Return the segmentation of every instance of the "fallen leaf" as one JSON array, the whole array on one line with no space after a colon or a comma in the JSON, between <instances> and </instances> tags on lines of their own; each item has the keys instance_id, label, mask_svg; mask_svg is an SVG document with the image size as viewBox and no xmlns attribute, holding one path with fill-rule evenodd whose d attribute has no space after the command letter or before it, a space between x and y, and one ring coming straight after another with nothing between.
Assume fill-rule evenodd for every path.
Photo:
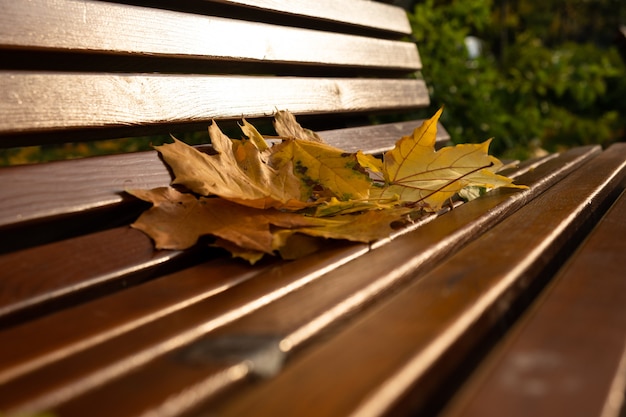
<instances>
[{"instance_id":1,"label":"fallen leaf","mask_svg":"<svg viewBox=\"0 0 626 417\"><path fill-rule=\"evenodd\" d=\"M271 164L278 169L282 169L286 166L293 166L294 173L313 196L317 187L337 198L344 201L352 199L366 199L369 195L371 183L369 176L359 163L355 153L348 153L323 143L290 139L273 147L271 158Z\"/></svg>"},{"instance_id":2,"label":"fallen leaf","mask_svg":"<svg viewBox=\"0 0 626 417\"><path fill-rule=\"evenodd\" d=\"M244 249L229 241L224 239L217 238L211 245L212 246L221 248L229 252L233 258L240 258L247 261L252 265L253 265L262 259L266 254L265 252L248 249Z\"/></svg>"},{"instance_id":3,"label":"fallen leaf","mask_svg":"<svg viewBox=\"0 0 626 417\"><path fill-rule=\"evenodd\" d=\"M321 217L335 216L341 214L349 214L357 212L373 210L389 209L397 206L399 202L397 198L395 198L384 200L383 199L377 200L353 200L341 201L333 197L333 198L323 202L315 207L314 216Z\"/></svg>"},{"instance_id":4,"label":"fallen leaf","mask_svg":"<svg viewBox=\"0 0 626 417\"><path fill-rule=\"evenodd\" d=\"M290 164L285 164L279 169L275 169L263 162L259 149L250 141L233 141L221 132L214 122L209 128L213 148L217 151L217 155L207 155L184 143L175 139L173 143L160 146L156 148L173 171L175 178L172 184L179 184L198 194L205 196L215 195L240 204L257 208L276 208L299 209L307 206L306 202L301 201L302 191L299 180L294 176Z\"/></svg>"},{"instance_id":5,"label":"fallen leaf","mask_svg":"<svg viewBox=\"0 0 626 417\"><path fill-rule=\"evenodd\" d=\"M240 205L220 198L197 197L188 193L182 193L170 187L162 187L151 190L135 190L131 193L141 199L152 203L153 207L143 213L131 226L149 235L154 241L157 249L183 250L194 246L202 236L210 235L218 238L214 244L228 250L235 256L241 257L253 263L259 260L262 254L272 254L278 250L290 258L309 253L315 248L319 248L322 244L316 239L294 238L296 234L329 239L340 239L361 242L369 242L387 237L393 230L392 223L411 211L406 208L372 211L356 214L335 216L329 219L312 217L299 213L284 212L272 209L257 209ZM295 239L305 246L299 248L285 248Z\"/></svg>"},{"instance_id":6,"label":"fallen leaf","mask_svg":"<svg viewBox=\"0 0 626 417\"><path fill-rule=\"evenodd\" d=\"M374 210L352 214L346 214L330 217L336 222L314 227L299 227L294 231L300 233L309 235L333 239L339 239L358 242L372 242L389 236L394 230L393 223L414 211L412 208L402 207L390 208L392 209Z\"/></svg>"},{"instance_id":7,"label":"fallen leaf","mask_svg":"<svg viewBox=\"0 0 626 417\"><path fill-rule=\"evenodd\" d=\"M328 246L328 242L327 239L318 237L310 236L292 231L288 229L279 230L274 233L274 244L282 259L289 260L299 259L305 256L316 252Z\"/></svg>"},{"instance_id":8,"label":"fallen leaf","mask_svg":"<svg viewBox=\"0 0 626 417\"><path fill-rule=\"evenodd\" d=\"M301 214L280 211L272 209L258 209L231 202L221 198L196 197L192 194L182 193L170 187L164 187L151 190L134 190L129 192L141 199L153 203L153 207L144 212L131 226L148 234L155 242L157 249L186 249L196 244L201 236L212 235L231 242L242 249L270 254L274 251L271 226L286 228L323 225L328 224L329 220L305 216Z\"/></svg>"},{"instance_id":9,"label":"fallen leaf","mask_svg":"<svg viewBox=\"0 0 626 417\"><path fill-rule=\"evenodd\" d=\"M409 136L402 137L396 144L395 148L383 155L383 171L384 183L372 188L370 195L374 198L396 198L402 202L415 203L423 203L433 211L440 209L442 205L466 186L479 186L489 189L505 186L514 186L509 178L496 174L496 172L502 165L498 159L488 154L489 140L479 144L463 144L452 147L446 147L436 152L434 145L436 140L437 124L442 108L432 118L426 121Z\"/></svg>"},{"instance_id":10,"label":"fallen leaf","mask_svg":"<svg viewBox=\"0 0 626 417\"><path fill-rule=\"evenodd\" d=\"M382 173L383 169L383 162L379 159L374 156L369 154L365 154L361 151L357 151L356 156L359 163L362 167L369 170L373 173Z\"/></svg>"},{"instance_id":11,"label":"fallen leaf","mask_svg":"<svg viewBox=\"0 0 626 417\"><path fill-rule=\"evenodd\" d=\"M263 153L269 150L269 146L262 135L258 131L254 126L249 123L244 119L242 119L242 124L239 125L242 131L261 153Z\"/></svg>"}]
</instances>

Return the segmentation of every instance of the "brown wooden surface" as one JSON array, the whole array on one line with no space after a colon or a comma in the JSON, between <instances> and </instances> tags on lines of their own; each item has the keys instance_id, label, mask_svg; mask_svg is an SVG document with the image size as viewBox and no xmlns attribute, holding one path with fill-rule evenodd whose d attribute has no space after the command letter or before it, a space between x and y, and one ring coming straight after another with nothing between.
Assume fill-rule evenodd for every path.
<instances>
[{"instance_id":1,"label":"brown wooden surface","mask_svg":"<svg viewBox=\"0 0 626 417\"><path fill-rule=\"evenodd\" d=\"M539 166L521 178L534 186L521 193L501 193L461 206L448 214L396 239L393 245L378 245L377 249L348 263L346 261L368 248L359 245L341 250L357 251L348 256L344 254L333 263L333 269L324 268L318 257L309 258L268 270L209 299L196 295L185 306L171 284L157 280L112 296L50 316L38 322L8 330L0 335L0 339L23 341L24 345L0 346L0 356L5 362L0 377L4 383L0 391L12 399L3 404L5 408L36 406L45 408L66 400L71 395L97 388L97 395L124 397L125 388L141 380L143 385L155 382L154 392L169 391L173 397L190 387L177 385L186 378L184 371L174 380L145 378L161 366L172 369L171 359L158 359L162 355L187 343L204 337L211 332L254 310L255 314L223 331L229 335L268 334L280 338L282 345L296 350L316 336L372 302L389 289L398 285L417 270L424 270L477 234L482 232L523 203L540 193L597 152L597 147L577 150ZM218 265L212 275L210 263L171 276L173 281L177 276L204 277L219 274L225 264ZM223 370L218 362L210 367L217 373L203 376L213 382L206 396L223 387L215 382ZM155 407L150 394L128 403L126 411L138 407ZM48 342L46 334L59 326L65 322L72 334L57 336ZM126 382L96 387L129 372ZM128 307L137 310L137 300L144 300L141 315L130 314ZM169 297L176 297L180 311L167 306ZM193 385L202 374L191 372L187 383ZM401 269L390 269L389 265L404 262L406 266ZM156 360L145 371L138 366ZM86 396L79 400L88 402L94 397ZM73 356L60 360L69 351ZM162 289L170 287L167 297ZM226 282L240 282L239 277ZM78 405L72 403L65 412ZM156 297L159 303L148 302ZM240 382L244 375L231 382ZM41 367L28 374L36 365Z\"/></svg>"},{"instance_id":2,"label":"brown wooden surface","mask_svg":"<svg viewBox=\"0 0 626 417\"><path fill-rule=\"evenodd\" d=\"M286 27L149 8L95 1L34 0L27 2L3 2L0 18L0 46L9 49L48 50L162 57L244 61L271 63L291 63L349 67L373 67L411 71L418 70L421 66L415 43L404 42ZM398 9L372 2L360 2L353 4L346 2L339 6L323 8L317 1L308 13L325 10L325 16L338 16L342 9L349 8L353 10L349 15L357 17L361 13L375 19L376 13L390 10L397 15ZM354 13L355 6L364 9Z\"/></svg>"},{"instance_id":3,"label":"brown wooden surface","mask_svg":"<svg viewBox=\"0 0 626 417\"><path fill-rule=\"evenodd\" d=\"M76 74L21 72L0 72L0 112L4 115L0 123L0 135L35 132L92 128L115 128L118 135L135 131L134 127L144 125L178 125L190 123L207 123L214 118L240 118L243 114L250 118L273 115L277 109L288 110L296 114L312 114L328 112L358 112L408 109L427 105L429 98L424 82L420 80L398 79L330 79L320 78L219 76ZM9 138L2 139L3 147L20 143L19 137Z\"/></svg>"},{"instance_id":4,"label":"brown wooden surface","mask_svg":"<svg viewBox=\"0 0 626 417\"><path fill-rule=\"evenodd\" d=\"M219 3L242 5L256 9L262 9L271 10L291 16L310 17L320 20L342 23L368 28L374 28L398 34L408 35L412 32L403 10L381 3L358 0L348 1L320 0L316 1L298 0L281 1L277 0L207 0Z\"/></svg>"},{"instance_id":5,"label":"brown wooden surface","mask_svg":"<svg viewBox=\"0 0 626 417\"><path fill-rule=\"evenodd\" d=\"M148 189L167 185L171 182L171 177L166 167L158 157L156 151L112 156L25 166L8 167L0 170L0 199L4 202L0 207L0 225L5 227L38 219L83 211L105 206L119 205L124 201L123 191L127 189Z\"/></svg>"},{"instance_id":6,"label":"brown wooden surface","mask_svg":"<svg viewBox=\"0 0 626 417\"><path fill-rule=\"evenodd\" d=\"M497 351L482 366L446 413L444 417L461 416L589 416L618 417L623 406L626 371L626 193L620 197L542 295L507 337Z\"/></svg>"},{"instance_id":7,"label":"brown wooden surface","mask_svg":"<svg viewBox=\"0 0 626 417\"><path fill-rule=\"evenodd\" d=\"M26 317L45 314L51 310L71 304L67 299L71 299L73 303L77 303L97 294L121 289L134 283L143 281L157 274L164 268L172 268L173 264L187 258L181 251L155 251L153 242L143 233L126 226L8 254L0 255L0 269L2 276L0 290L0 327L11 324ZM75 261L68 263L75 256Z\"/></svg>"},{"instance_id":8,"label":"brown wooden surface","mask_svg":"<svg viewBox=\"0 0 626 417\"><path fill-rule=\"evenodd\" d=\"M625 146L612 148L585 165L585 169L573 173L447 259L444 263L414 281L377 308L363 315L352 325L329 340L294 360L277 376L211 409L213 413L224 416L253 414L259 416L293 415L306 416L380 415L393 411L394 416L408 410L397 407L407 401L411 408L423 405L445 377L454 372L454 367L460 365L468 352L509 310L515 302L542 273L588 220L604 205L626 174Z\"/></svg>"},{"instance_id":9,"label":"brown wooden surface","mask_svg":"<svg viewBox=\"0 0 626 417\"><path fill-rule=\"evenodd\" d=\"M201 337L212 330L250 313L321 276L326 272L350 260L367 249L364 244L322 252L296 263L286 263L282 268L269 268L252 280L248 279L260 270L244 264L215 261L171 276L170 282L154 281L96 301L91 304L44 318L40 322L34 322L2 332L3 340L20 340L21 348L14 344L0 343L2 367L0 372L2 409L11 411L14 407L40 407L47 409L72 396L90 389L130 371L163 354ZM203 292L198 284L208 287ZM59 326L65 327L59 336ZM42 337L42 332L48 333L49 337ZM226 295L223 291L232 286ZM38 343L45 340L48 346Z\"/></svg>"},{"instance_id":10,"label":"brown wooden surface","mask_svg":"<svg viewBox=\"0 0 626 417\"><path fill-rule=\"evenodd\" d=\"M327 143L349 152L355 152L360 150L365 153L376 154L380 154L393 148L396 141L403 136L411 134L413 130L421 125L424 120L413 120L413 121L374 125L325 131L318 132ZM448 144L450 137L445 128L440 124L438 124L437 133L437 146L440 147Z\"/></svg>"}]
</instances>

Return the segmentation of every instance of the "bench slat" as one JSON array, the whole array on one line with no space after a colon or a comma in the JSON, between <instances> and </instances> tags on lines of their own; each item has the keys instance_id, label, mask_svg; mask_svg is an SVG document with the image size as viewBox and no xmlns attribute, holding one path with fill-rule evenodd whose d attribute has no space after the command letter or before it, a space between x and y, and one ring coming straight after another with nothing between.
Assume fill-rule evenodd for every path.
<instances>
[{"instance_id":1,"label":"bench slat","mask_svg":"<svg viewBox=\"0 0 626 417\"><path fill-rule=\"evenodd\" d=\"M191 254L178 251L155 251L153 242L144 234L126 226L101 232L0 256L0 269L3 275L0 290L0 327L10 324L66 306L72 300L77 304L79 294L83 300L140 282L167 270L184 261L188 261ZM68 266L64 260L71 255L79 256L77 261Z\"/></svg>"},{"instance_id":2,"label":"bench slat","mask_svg":"<svg viewBox=\"0 0 626 417\"><path fill-rule=\"evenodd\" d=\"M331 112L359 112L414 108L427 105L429 101L428 92L422 80L396 79L337 79L317 78L165 75L124 75L0 72L0 112L4 115L0 123L0 136L22 133L109 127L115 129L119 136L146 131L137 127L148 125L162 133L164 128L185 124L207 124L212 118L240 118L243 114L250 118L274 115L277 105L296 114L311 114ZM29 141L18 136L0 139L3 146L24 145Z\"/></svg>"},{"instance_id":3,"label":"bench slat","mask_svg":"<svg viewBox=\"0 0 626 417\"><path fill-rule=\"evenodd\" d=\"M308 283L306 290L288 298L274 299L275 305L265 309L259 318L275 324L273 336L281 337L293 347L306 343L325 328L376 299L380 293L404 280L409 272L419 268L426 269L447 253L453 251L478 232L483 231L525 201L540 193L572 169L597 152L597 147L576 150L546 163L549 167L539 166L522 178L535 186L520 194L502 193L464 205L438 220L434 220L415 231L398 237L393 245L381 245L365 257L358 258L330 272L327 268L322 281L322 275L304 276ZM4 388L16 407L25 392L35 395L36 390L51 390L48 394L33 403L29 395L29 403L49 406L55 397L51 393L66 391L76 393L77 387L92 388L91 383L101 384L107 381L92 375L102 375L102 369L131 371L130 362L136 366L154 357L150 346L164 346L165 329L172 333L168 350L177 347L170 344L191 331L199 338L214 328L209 323L210 312L227 312L228 317L236 310L247 314L245 305L274 298L269 289L283 286L281 298L303 286L301 282L296 285L294 269L303 262L309 265L312 261L306 258L270 270L210 300L200 301L177 313L119 336L115 339L94 347L13 381L5 381ZM0 344L0 358L7 358L8 369L16 369L16 364L41 363L40 355L47 356L53 349L40 343L33 343L19 349L14 346L3 352ZM137 304L137 300L153 298L147 294L141 296L141 291L151 291L150 287L159 285L157 281L109 297L110 311L107 315L122 316L128 315L123 306L127 303ZM56 329L53 315L41 321L41 328L33 323L25 328L8 329L2 336L12 340L31 340L45 336L46 329ZM89 311L106 311L103 305L96 308L96 303L107 303L105 299L55 315L60 322L70 323L90 317ZM60 383L59 369L75 369L76 374L65 373L68 386L54 387L41 385L54 374L56 383ZM74 325L72 336L75 342L66 339L66 344L77 346L89 338ZM385 265L397 258L397 263L408 262L409 270L389 271ZM98 330L100 318L96 317L84 322L85 330L90 333ZM257 318L250 318L247 326L258 326ZM198 272L207 277L207 270L199 265ZM233 307L243 301L242 297L252 297L238 308ZM277 319L287 311L289 319ZM136 354L123 359L126 354L134 350ZM324 312L330 310L337 314L328 316ZM14 371L5 371L5 375L16 375ZM139 346L144 346L143 354L139 354ZM224 320L216 316L212 321ZM29 365L18 365L26 370ZM221 372L223 368L217 367L216 372ZM224 388L215 384L214 389ZM249 288L255 289L251 294Z\"/></svg>"},{"instance_id":4,"label":"bench slat","mask_svg":"<svg viewBox=\"0 0 626 417\"><path fill-rule=\"evenodd\" d=\"M407 35L411 33L411 28L407 21L405 12L401 9L391 7L387 4L370 1L349 1L319 0L314 2L306 0L291 0L287 3L273 0L215 0L215 2L230 4L243 5L253 8L276 11L290 16L311 17L332 22L344 23L365 28L374 28L397 34Z\"/></svg>"},{"instance_id":5,"label":"bench slat","mask_svg":"<svg viewBox=\"0 0 626 417\"><path fill-rule=\"evenodd\" d=\"M294 415L304 416L311 415L381 415L402 406L418 407L423 405L440 385L463 361L466 356L512 307L515 302L542 274L553 257L567 246L590 218L609 201L615 187L626 177L626 162L623 157L626 145L613 147L555 185L465 247L430 272L412 282L375 310L365 314L353 325L302 357L295 359L277 376L254 386L254 390L242 391L211 411L220 416L253 414L259 416Z\"/></svg>"},{"instance_id":6,"label":"bench slat","mask_svg":"<svg viewBox=\"0 0 626 417\"><path fill-rule=\"evenodd\" d=\"M501 347L483 364L445 416L558 416L617 416L623 404L624 380L626 373L626 281L625 277L626 263L626 195L624 193L601 220L583 244L505 340Z\"/></svg>"},{"instance_id":7,"label":"bench slat","mask_svg":"<svg viewBox=\"0 0 626 417\"><path fill-rule=\"evenodd\" d=\"M422 66L414 43L278 26L244 21L104 2L60 0L34 0L29 2L5 2L0 20L0 47L48 51L66 51L118 55L163 57L245 62L313 64L327 66L383 68L393 70L415 71ZM339 7L356 6L365 1ZM372 2L378 8L388 8ZM329 8L330 14L338 13Z\"/></svg>"},{"instance_id":8,"label":"bench slat","mask_svg":"<svg viewBox=\"0 0 626 417\"><path fill-rule=\"evenodd\" d=\"M626 384L624 249L626 197L626 143L605 150L592 145L526 162L502 173L530 186L526 190L503 188L465 204L457 197L436 214L429 214L370 245L327 240L322 250L298 260L264 259L252 266L229 258L224 250L201 243L186 251L156 251L150 238L128 226L148 204L125 193L126 189L165 186L172 180L157 151L0 169L0 415L52 414L68 417L232 415L371 416L416 414L487 415L511 408L511 414L617 414ZM58 144L151 135L204 130L216 118L229 134L243 115L265 132L276 109L291 110L304 125L321 132L328 142L347 151L384 152L420 121L372 125L379 120L403 120L429 104L428 91L418 72L422 64L405 11L386 0L105 0L0 1L0 147ZM538 370L515 379L515 372L531 360L538 360ZM537 400L537 380L547 395ZM448 138L443 128L437 139Z\"/></svg>"}]
</instances>

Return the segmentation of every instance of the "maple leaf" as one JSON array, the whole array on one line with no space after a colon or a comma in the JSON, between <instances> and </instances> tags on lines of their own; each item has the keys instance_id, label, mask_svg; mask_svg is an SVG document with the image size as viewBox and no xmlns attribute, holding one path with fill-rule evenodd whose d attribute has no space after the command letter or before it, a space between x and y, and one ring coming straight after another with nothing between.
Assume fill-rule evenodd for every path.
<instances>
[{"instance_id":1,"label":"maple leaf","mask_svg":"<svg viewBox=\"0 0 626 417\"><path fill-rule=\"evenodd\" d=\"M368 175L358 162L356 154L346 152L323 143L301 140L289 139L274 147L271 157L271 164L279 169L288 166L293 166L294 173L308 189L310 194L314 194L315 188L320 187L331 195L341 200L364 199L369 196L371 181Z\"/></svg>"},{"instance_id":2,"label":"maple leaf","mask_svg":"<svg viewBox=\"0 0 626 417\"><path fill-rule=\"evenodd\" d=\"M186 249L196 244L201 236L212 235L228 241L242 249L265 253L273 253L274 249L271 226L286 228L306 227L334 224L334 221L305 216L301 214L280 211L273 209L258 209L231 202L221 198L197 197L188 193L182 193L170 187L163 187L150 190L134 190L129 192L137 197L154 205L144 213L130 226L143 231L153 239L158 249Z\"/></svg>"},{"instance_id":3,"label":"maple leaf","mask_svg":"<svg viewBox=\"0 0 626 417\"><path fill-rule=\"evenodd\" d=\"M249 123L244 119L242 119L242 124L239 125L242 131L261 153L265 153L269 150L269 146L262 135L258 131L254 126Z\"/></svg>"},{"instance_id":4,"label":"maple leaf","mask_svg":"<svg viewBox=\"0 0 626 417\"><path fill-rule=\"evenodd\" d=\"M313 227L307 226L299 227L291 231L295 232L315 236L333 239L338 239L359 242L372 242L389 236L394 230L392 224L415 210L411 208L401 207L382 210L373 210L352 214L344 214L330 217L335 221Z\"/></svg>"},{"instance_id":5,"label":"maple leaf","mask_svg":"<svg viewBox=\"0 0 626 417\"><path fill-rule=\"evenodd\" d=\"M243 258L252 263L256 262L265 254L272 254L279 250L285 258L291 259L302 256L320 248L323 243L311 239L293 238L296 234L325 238L344 239L353 241L366 242L386 237L392 230L389 224L399 214L385 211L363 213L358 215L336 216L330 219L312 217L299 213L285 212L272 209L258 209L241 205L219 198L196 197L192 194L180 192L171 187L163 187L150 190L134 190L130 192L137 197L154 205L144 213L130 226L142 231L152 238L157 249L183 250L194 246L202 236L209 235L218 238L212 245L222 247L235 256ZM293 244L294 239L298 239L299 248L286 248L287 244Z\"/></svg>"},{"instance_id":6,"label":"maple leaf","mask_svg":"<svg viewBox=\"0 0 626 417\"><path fill-rule=\"evenodd\" d=\"M489 140L479 144L462 144L435 151L437 124L442 108L433 117L414 130L412 135L402 137L396 144L395 148L383 155L383 184L373 188L370 194L373 198L398 198L401 202L422 203L433 211L437 210L454 195L467 186L478 186L491 189L503 186L516 187L509 178L496 174L502 163L495 157L488 155Z\"/></svg>"},{"instance_id":7,"label":"maple leaf","mask_svg":"<svg viewBox=\"0 0 626 417\"><path fill-rule=\"evenodd\" d=\"M259 150L252 141L234 141L223 134L214 122L209 128L213 148L217 151L217 155L207 155L184 143L175 139L173 143L156 147L172 170L175 176L174 184L179 184L198 194L206 196L215 195L240 204L257 208L275 208L298 209L308 206L305 202L301 201L302 191L299 180L292 174L292 168L287 162L277 170L265 163Z\"/></svg>"}]
</instances>

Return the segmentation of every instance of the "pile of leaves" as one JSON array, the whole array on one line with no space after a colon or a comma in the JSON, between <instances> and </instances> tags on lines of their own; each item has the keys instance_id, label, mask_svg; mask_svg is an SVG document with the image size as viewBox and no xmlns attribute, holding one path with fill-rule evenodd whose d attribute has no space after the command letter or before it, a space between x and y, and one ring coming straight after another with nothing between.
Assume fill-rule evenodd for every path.
<instances>
[{"instance_id":1,"label":"pile of leaves","mask_svg":"<svg viewBox=\"0 0 626 417\"><path fill-rule=\"evenodd\" d=\"M487 154L490 141L479 144L462 144L435 151L437 122L441 113L440 109L431 119L426 121L410 135L400 138L394 148L384 154L382 160L362 152L348 153L327 144L315 133L301 127L290 112L281 111L276 114L274 124L278 136L272 141L262 135L244 119L240 125L245 139L229 139L214 122L208 129L215 154L204 153L177 140L156 148L175 176L171 186L147 190L130 190L131 194L153 204L132 226L148 234L159 249L186 249L196 244L201 237L210 235L214 238L211 243L253 263L266 255L278 254L287 259L297 258L316 250L328 239L342 239L361 242L370 242L389 236L394 230L393 225L418 213L435 212L461 190L487 190L503 186L516 187L510 179L496 173L503 165L498 159Z\"/></svg>"}]
</instances>

